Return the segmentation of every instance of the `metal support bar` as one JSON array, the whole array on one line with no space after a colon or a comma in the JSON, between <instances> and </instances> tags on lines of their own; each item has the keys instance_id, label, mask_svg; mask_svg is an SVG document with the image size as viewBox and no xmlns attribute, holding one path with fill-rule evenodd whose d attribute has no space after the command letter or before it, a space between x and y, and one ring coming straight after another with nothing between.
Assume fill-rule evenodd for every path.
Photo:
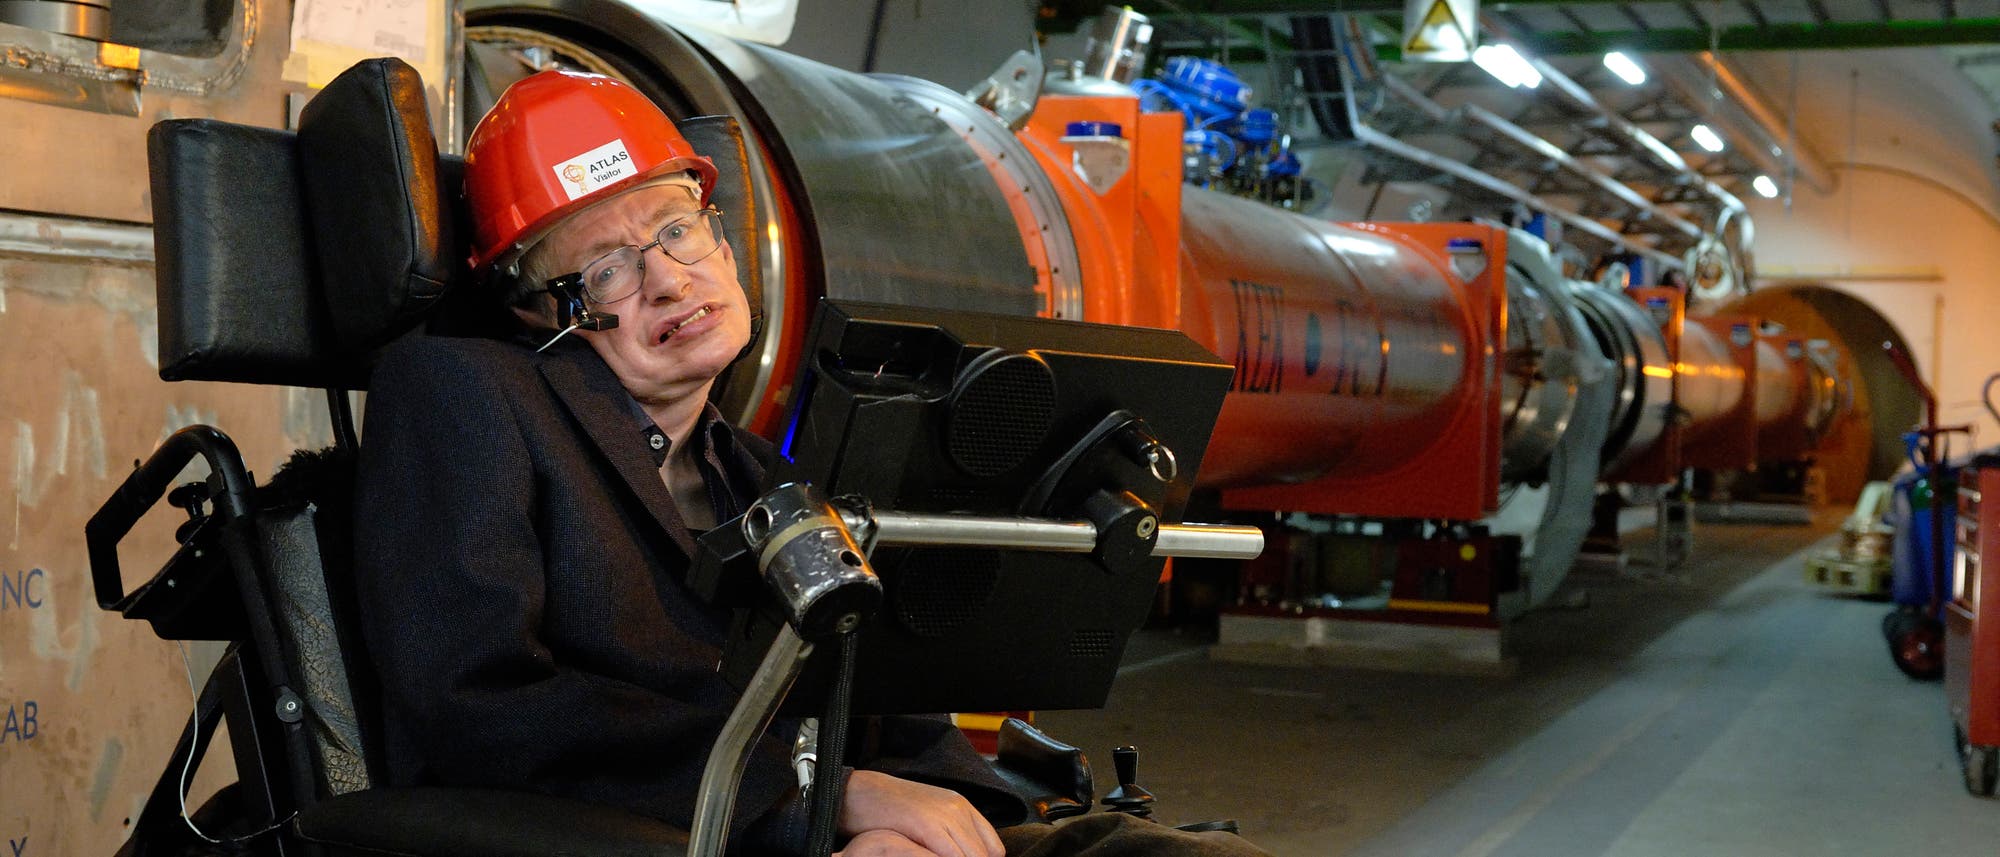
<instances>
[{"instance_id":1,"label":"metal support bar","mask_svg":"<svg viewBox=\"0 0 2000 857\"><path fill-rule=\"evenodd\" d=\"M1097 530L1090 522L960 515L932 515L882 511L871 514L875 527L871 544L876 547L959 546L1088 554L1097 547ZM1252 559L1263 550L1263 533L1255 527L1199 524L1161 524L1151 555L1236 559Z\"/></svg>"},{"instance_id":2,"label":"metal support bar","mask_svg":"<svg viewBox=\"0 0 2000 857\"><path fill-rule=\"evenodd\" d=\"M1679 270L1684 262L1676 255L1637 242L1580 213L1561 208L1517 186L1463 162L1397 139L1394 135L1374 128L1358 105L1355 90L1357 78L1377 83L1390 78L1374 65L1372 52L1358 49L1356 42L1362 38L1353 19L1348 19L1331 28L1335 49L1342 65L1340 76L1341 92L1320 94L1315 97L1338 99L1340 109L1346 113L1353 140L1383 154L1421 166L1556 219L1569 228L1594 237L1624 251L1643 255L1656 261L1664 269ZM1574 83L1550 69L1546 73L1581 93Z\"/></svg>"},{"instance_id":3,"label":"metal support bar","mask_svg":"<svg viewBox=\"0 0 2000 857\"><path fill-rule=\"evenodd\" d=\"M91 261L138 266L152 265L155 260L153 231L149 226L116 222L23 213L0 214L0 256L38 259L63 262Z\"/></svg>"},{"instance_id":4,"label":"metal support bar","mask_svg":"<svg viewBox=\"0 0 2000 857\"><path fill-rule=\"evenodd\" d=\"M1450 111L1427 98L1406 82L1385 74L1381 79L1385 87L1441 124L1453 124L1453 116L1460 116L1491 130L1538 157L1553 163L1582 178L1599 190L1614 196L1635 210L1636 216L1626 220L1655 220L1668 225L1691 240L1699 240L1704 233L1701 228L1672 213L1660 208L1628 186L1578 160L1559 147L1504 118L1473 104L1467 104Z\"/></svg>"},{"instance_id":5,"label":"metal support bar","mask_svg":"<svg viewBox=\"0 0 2000 857\"><path fill-rule=\"evenodd\" d=\"M1634 26L1639 31L1643 32L1652 30L1651 25L1633 9L1630 4L1620 3L1617 8Z\"/></svg>"},{"instance_id":6,"label":"metal support bar","mask_svg":"<svg viewBox=\"0 0 2000 857\"><path fill-rule=\"evenodd\" d=\"M1263 535L1257 528L1220 525L1192 524L1179 524L1160 527L1153 555L1189 558L1228 559L1250 559L1262 552Z\"/></svg>"},{"instance_id":7,"label":"metal support bar","mask_svg":"<svg viewBox=\"0 0 2000 857\"><path fill-rule=\"evenodd\" d=\"M780 628L778 634L722 729L706 763L692 821L688 851L689 857L720 857L724 850L735 801L750 751L765 730L812 652L812 646L804 641L789 624Z\"/></svg>"},{"instance_id":8,"label":"metal support bar","mask_svg":"<svg viewBox=\"0 0 2000 857\"><path fill-rule=\"evenodd\" d=\"M786 610L786 619L728 717L706 761L690 831L688 857L719 857L725 852L732 813L750 752L771 722L814 648L799 631L820 640L829 622L817 620L820 604L832 601L835 614L854 606L841 592L853 588L857 574L873 587L876 580L864 561L846 556L855 550L854 534L864 533L869 552L884 546L948 545L1088 553L1098 548L1097 526L1087 522L868 511L866 504L829 504L808 486L788 483L761 497L742 521L747 547L759 554L759 568ZM1152 555L1250 560L1262 552L1264 534L1254 526L1160 525L1155 531ZM850 569L845 576L813 569L815 557ZM843 621L834 633L849 634L862 616L855 614L856 623ZM832 531L838 539L822 537Z\"/></svg>"},{"instance_id":9,"label":"metal support bar","mask_svg":"<svg viewBox=\"0 0 2000 857\"><path fill-rule=\"evenodd\" d=\"M1618 112L1606 108L1589 92L1543 59L1535 57L1529 60L1533 67L1543 75L1544 83L1579 109L1600 117L1605 127L1683 183L1699 189L1718 202L1721 209L1742 211L1743 202L1733 194L1692 170L1679 154L1652 135L1631 122ZM1489 21L1484 24L1499 37L1510 37L1512 33L1500 31Z\"/></svg>"},{"instance_id":10,"label":"metal support bar","mask_svg":"<svg viewBox=\"0 0 2000 857\"><path fill-rule=\"evenodd\" d=\"M1656 205L1626 185L1576 159L1553 144L1476 105L1468 104L1460 108L1460 112L1475 123L1485 126L1584 179L1596 188L1617 198L1633 208L1638 215L1631 220L1653 220L1667 225L1689 238L1699 240L1704 232L1700 227Z\"/></svg>"},{"instance_id":11,"label":"metal support bar","mask_svg":"<svg viewBox=\"0 0 2000 857\"><path fill-rule=\"evenodd\" d=\"M1758 4L1752 0L1739 0L1739 6L1753 21L1757 27L1768 27L1770 22L1767 16L1758 8Z\"/></svg>"}]
</instances>

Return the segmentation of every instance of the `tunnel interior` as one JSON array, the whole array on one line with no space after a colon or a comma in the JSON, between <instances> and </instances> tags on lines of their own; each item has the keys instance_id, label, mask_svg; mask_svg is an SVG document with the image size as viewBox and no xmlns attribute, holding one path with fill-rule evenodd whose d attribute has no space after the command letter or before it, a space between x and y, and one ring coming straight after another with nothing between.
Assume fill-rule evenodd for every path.
<instances>
[{"instance_id":1,"label":"tunnel interior","mask_svg":"<svg viewBox=\"0 0 2000 857\"><path fill-rule=\"evenodd\" d=\"M1859 298L1824 283L1786 283L1759 289L1731 304L1722 311L1747 313L1782 325L1792 334L1831 341L1839 350L1840 377L1848 379L1847 413L1837 419L1814 453L1826 477L1826 499L1836 503L1853 501L1867 481L1890 479L1906 461L1900 436L1923 420L1922 397L1897 371L1882 345L1888 342L1908 354L1909 347L1904 338L1878 310Z\"/></svg>"}]
</instances>

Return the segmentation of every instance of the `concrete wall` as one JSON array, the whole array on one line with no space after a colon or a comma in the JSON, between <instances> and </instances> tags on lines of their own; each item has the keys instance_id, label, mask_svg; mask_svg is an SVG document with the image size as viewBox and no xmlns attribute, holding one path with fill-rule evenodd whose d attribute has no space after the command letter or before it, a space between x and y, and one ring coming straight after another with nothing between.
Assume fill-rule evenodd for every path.
<instances>
[{"instance_id":1,"label":"concrete wall","mask_svg":"<svg viewBox=\"0 0 2000 857\"><path fill-rule=\"evenodd\" d=\"M1839 184L1830 195L1799 187L1788 210L1780 201L1751 198L1756 234L1756 256L1764 284L1819 283L1859 297L1892 323L1908 343L1924 376L1939 390L1944 421L1978 423L1984 443L2000 442L2000 430L1978 404L1979 387L1987 375L2000 369L2000 187L1994 157L1993 109L1944 57L1930 50L1807 52L1798 57L1798 122L1802 138L1834 168ZM1786 104L1793 63L1784 55L1744 55L1738 60L1776 104Z\"/></svg>"}]
</instances>

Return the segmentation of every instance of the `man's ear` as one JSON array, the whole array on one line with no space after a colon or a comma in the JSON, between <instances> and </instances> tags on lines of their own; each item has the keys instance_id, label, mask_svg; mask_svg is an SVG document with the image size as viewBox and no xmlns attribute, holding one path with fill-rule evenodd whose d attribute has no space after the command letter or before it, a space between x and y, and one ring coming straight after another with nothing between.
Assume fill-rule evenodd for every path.
<instances>
[{"instance_id":1,"label":"man's ear","mask_svg":"<svg viewBox=\"0 0 2000 857\"><path fill-rule=\"evenodd\" d=\"M556 327L554 298L545 292L532 296L525 305L516 305L510 308L515 316L531 327L544 328L552 328Z\"/></svg>"}]
</instances>

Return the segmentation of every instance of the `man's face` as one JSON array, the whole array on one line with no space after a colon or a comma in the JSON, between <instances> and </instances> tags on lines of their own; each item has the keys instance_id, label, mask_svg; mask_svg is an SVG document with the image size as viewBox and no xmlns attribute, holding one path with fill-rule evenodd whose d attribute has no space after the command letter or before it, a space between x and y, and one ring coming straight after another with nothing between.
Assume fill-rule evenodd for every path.
<instances>
[{"instance_id":1,"label":"man's face","mask_svg":"<svg viewBox=\"0 0 2000 857\"><path fill-rule=\"evenodd\" d=\"M750 339L750 315L731 249L725 240L717 250L693 264L681 264L656 247L644 250L641 283L635 293L591 309L618 315L618 327L604 331L576 331L602 358L634 397L645 403L665 403L692 395L704 395L715 377L728 366ZM642 246L653 242L663 226L679 221L698 222L700 205L694 188L677 182L634 190L575 215L551 233L542 246L550 274L577 272L623 245Z\"/></svg>"}]
</instances>

